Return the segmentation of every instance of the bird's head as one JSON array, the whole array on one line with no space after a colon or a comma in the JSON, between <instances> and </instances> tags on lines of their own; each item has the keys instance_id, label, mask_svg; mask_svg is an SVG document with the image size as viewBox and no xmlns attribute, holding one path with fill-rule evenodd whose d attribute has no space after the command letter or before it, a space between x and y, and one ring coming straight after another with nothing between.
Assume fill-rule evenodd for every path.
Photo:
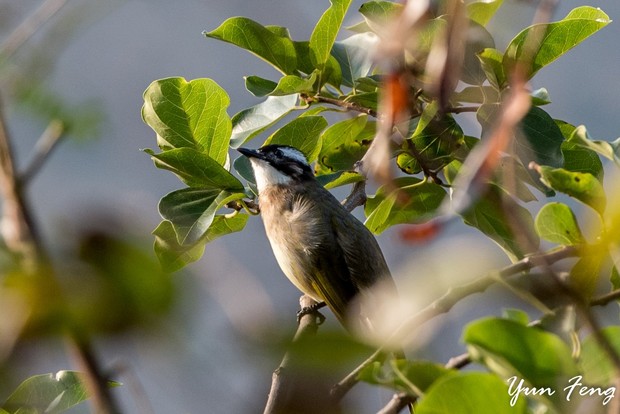
<instances>
[{"instance_id":1,"label":"bird's head","mask_svg":"<svg viewBox=\"0 0 620 414\"><path fill-rule=\"evenodd\" d=\"M268 145L255 150L244 148L239 148L238 151L250 160L254 173L259 192L266 187L273 185L288 185L313 179L314 176L311 168L306 158L303 153L294 147L283 145Z\"/></svg>"}]
</instances>

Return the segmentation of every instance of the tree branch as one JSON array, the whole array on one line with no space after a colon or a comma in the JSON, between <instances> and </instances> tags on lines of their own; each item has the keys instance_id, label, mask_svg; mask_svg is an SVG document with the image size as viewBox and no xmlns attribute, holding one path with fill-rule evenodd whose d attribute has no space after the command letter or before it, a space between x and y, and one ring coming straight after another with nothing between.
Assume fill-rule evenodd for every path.
<instances>
[{"instance_id":1,"label":"tree branch","mask_svg":"<svg viewBox=\"0 0 620 414\"><path fill-rule=\"evenodd\" d=\"M56 120L52 120L35 145L34 153L31 160L26 168L19 178L20 183L22 186L26 186L41 168L52 152L60 142L65 130L62 121Z\"/></svg>"},{"instance_id":2,"label":"tree branch","mask_svg":"<svg viewBox=\"0 0 620 414\"><path fill-rule=\"evenodd\" d=\"M50 278L54 278L53 272L50 268L48 256L44 248L28 205L25 200L22 184L16 175L12 151L0 99L0 192L3 197L1 233L9 250L17 256L19 264L25 272L31 274L38 273L44 266L47 270ZM77 365L84 369L85 381L94 405L95 411L99 414L117 414L119 411L107 385L107 380L94 354L90 341L77 333L71 328L67 338L76 360Z\"/></svg>"},{"instance_id":3,"label":"tree branch","mask_svg":"<svg viewBox=\"0 0 620 414\"><path fill-rule=\"evenodd\" d=\"M376 110L370 108L364 107L356 103L323 96L319 95L314 96L310 96L303 94L299 97L308 104L313 103L326 103L343 108L344 109L367 114L376 118L379 116Z\"/></svg>"},{"instance_id":4,"label":"tree branch","mask_svg":"<svg viewBox=\"0 0 620 414\"><path fill-rule=\"evenodd\" d=\"M272 378L272 382L267 402L264 410L264 414L273 414L277 413L281 414L293 412L301 412L298 404L300 395L308 394L308 390L304 389L303 385L300 380L300 376L294 367L298 362L294 360L294 356L288 351L283 358L279 366L273 373ZM299 318L298 327L292 342L293 344L298 343L317 334L319 324L323 317L318 311L305 313ZM304 310L318 303L308 296L305 295L300 298L300 309ZM308 407L302 412L315 412L313 407Z\"/></svg>"}]
</instances>

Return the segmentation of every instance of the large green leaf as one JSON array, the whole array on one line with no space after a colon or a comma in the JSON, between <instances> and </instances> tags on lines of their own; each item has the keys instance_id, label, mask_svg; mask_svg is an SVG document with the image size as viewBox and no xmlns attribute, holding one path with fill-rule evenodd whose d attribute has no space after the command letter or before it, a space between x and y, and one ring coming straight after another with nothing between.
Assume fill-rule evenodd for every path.
<instances>
[{"instance_id":1,"label":"large green leaf","mask_svg":"<svg viewBox=\"0 0 620 414\"><path fill-rule=\"evenodd\" d=\"M242 192L243 186L240 181L231 174L217 162L207 155L192 148L179 148L156 154L149 150L145 150L152 158L156 167L168 170L174 173L186 184L191 187L199 187Z\"/></svg>"},{"instance_id":2,"label":"large green leaf","mask_svg":"<svg viewBox=\"0 0 620 414\"><path fill-rule=\"evenodd\" d=\"M240 192L233 193L216 189L202 188L187 188L172 192L162 198L159 204L159 211L162 217L172 223L176 234L178 244L185 246L191 246L198 242L204 236L211 225L218 209L231 201L243 198L245 194Z\"/></svg>"},{"instance_id":3,"label":"large green leaf","mask_svg":"<svg viewBox=\"0 0 620 414\"><path fill-rule=\"evenodd\" d=\"M523 236L533 243L533 249L538 248L538 237L534 230L534 221L529 211L513 201L511 197L506 197L498 187L491 185L484 195L469 209L462 214L465 223L478 229L499 245L508 255L513 260L520 259L528 253L526 246L522 246L518 234Z\"/></svg>"},{"instance_id":4,"label":"large green leaf","mask_svg":"<svg viewBox=\"0 0 620 414\"><path fill-rule=\"evenodd\" d=\"M330 0L331 5L323 14L316 25L310 37L309 45L310 49L310 58L312 63L315 68L322 70L329 59L332 48L337 36L348 8L353 0Z\"/></svg>"},{"instance_id":5,"label":"large green leaf","mask_svg":"<svg viewBox=\"0 0 620 414\"><path fill-rule=\"evenodd\" d=\"M503 59L503 54L498 50L491 48L487 48L478 53L478 57L481 63L481 67L485 74L491 85L499 91L503 89L507 86L507 76L502 63Z\"/></svg>"},{"instance_id":6,"label":"large green leaf","mask_svg":"<svg viewBox=\"0 0 620 414\"><path fill-rule=\"evenodd\" d=\"M529 327L514 321L497 318L486 318L471 323L464 328L463 338L473 359L482 362L490 369L504 377L516 375L537 387L548 387L555 388L559 381L565 380L575 374L577 370L569 348L558 336L534 327Z\"/></svg>"},{"instance_id":7,"label":"large green leaf","mask_svg":"<svg viewBox=\"0 0 620 414\"><path fill-rule=\"evenodd\" d=\"M307 116L303 117L299 117L290 122L275 132L265 141L264 145L275 144L292 146L300 150L307 158L309 162L314 161L318 155L320 148L320 134L328 125L327 121L321 116Z\"/></svg>"},{"instance_id":8,"label":"large green leaf","mask_svg":"<svg viewBox=\"0 0 620 414\"><path fill-rule=\"evenodd\" d=\"M413 177L399 177L389 184L379 188L374 196L368 197L365 207L365 213L367 217L365 224L373 233L379 234L392 225L404 223L414 223L426 220L433 214L440 205L446 194L445 190L439 185Z\"/></svg>"},{"instance_id":9,"label":"large green leaf","mask_svg":"<svg viewBox=\"0 0 620 414\"><path fill-rule=\"evenodd\" d=\"M59 414L80 403L88 399L89 397L79 372L71 371L60 371L55 374L44 374L31 377L24 381L8 398L1 408L6 412L12 414L44 413L49 414ZM107 384L111 387L119 385L118 383L110 382Z\"/></svg>"},{"instance_id":10,"label":"large green leaf","mask_svg":"<svg viewBox=\"0 0 620 414\"><path fill-rule=\"evenodd\" d=\"M502 4L504 0L482 0L478 1L475 1L467 4L467 13L470 19L474 21L483 26L485 26L495 14L496 12Z\"/></svg>"},{"instance_id":11,"label":"large green leaf","mask_svg":"<svg viewBox=\"0 0 620 414\"><path fill-rule=\"evenodd\" d=\"M226 92L211 79L196 79L189 82L182 78L177 77L154 81L144 92L144 104L142 110L142 116L145 122L157 133L159 147L164 150L187 147L203 152L222 165L226 162L231 131L231 121L226 111L230 101Z\"/></svg>"},{"instance_id":12,"label":"large green leaf","mask_svg":"<svg viewBox=\"0 0 620 414\"><path fill-rule=\"evenodd\" d=\"M370 144L370 140L375 136L375 122L369 122L367 115L362 114L343 121L338 122L332 125L324 131L321 137L322 143L322 147L318 159L318 170L319 174L323 174L343 170L349 170L353 168L354 163L361 159Z\"/></svg>"},{"instance_id":13,"label":"large green leaf","mask_svg":"<svg viewBox=\"0 0 620 414\"><path fill-rule=\"evenodd\" d=\"M584 125L574 127L570 135L567 139L569 143L577 145L581 147L589 149L615 162L620 167L620 138L617 139L611 142L599 140L593 140L589 135Z\"/></svg>"},{"instance_id":14,"label":"large green leaf","mask_svg":"<svg viewBox=\"0 0 620 414\"><path fill-rule=\"evenodd\" d=\"M342 41L334 43L331 53L339 63L342 74L342 80L344 85L350 87L354 87L356 80L360 78L365 77L369 74L373 64L371 53L379 37L369 33L360 33L352 36Z\"/></svg>"},{"instance_id":15,"label":"large green leaf","mask_svg":"<svg viewBox=\"0 0 620 414\"><path fill-rule=\"evenodd\" d=\"M416 407L415 414L422 414L523 414L527 413L527 403L523 397L515 398L513 403L506 383L496 376L488 373L472 372L462 372L457 374L444 376L433 384Z\"/></svg>"},{"instance_id":16,"label":"large green leaf","mask_svg":"<svg viewBox=\"0 0 620 414\"><path fill-rule=\"evenodd\" d=\"M517 153L524 165L528 166L530 161L534 161L539 164L555 167L561 167L564 162L563 156L561 148L564 138L561 131L549 114L540 108L533 106L522 120L520 125L522 133L517 133L516 141Z\"/></svg>"},{"instance_id":17,"label":"large green leaf","mask_svg":"<svg viewBox=\"0 0 620 414\"><path fill-rule=\"evenodd\" d=\"M241 111L232 117L233 126L230 144L232 148L238 148L246 142L277 122L283 117L295 109L298 99L298 95L286 95L269 97L264 101L250 108Z\"/></svg>"},{"instance_id":18,"label":"large green leaf","mask_svg":"<svg viewBox=\"0 0 620 414\"><path fill-rule=\"evenodd\" d=\"M604 189L601 183L596 177L589 173L572 172L561 168L553 168L545 166L539 166L535 169L539 172L541 181L546 185L552 189L568 195L590 206L601 214L603 214L606 206L606 197Z\"/></svg>"},{"instance_id":19,"label":"large green leaf","mask_svg":"<svg viewBox=\"0 0 620 414\"><path fill-rule=\"evenodd\" d=\"M173 225L170 221L164 220L160 224L153 232L155 239L154 250L165 271L169 272L173 272L181 269L190 263L197 261L204 254L205 244L227 234L240 231L244 228L249 216L246 214L238 214L231 217L220 215L216 215L204 236L196 244L187 246L179 244L177 238Z\"/></svg>"},{"instance_id":20,"label":"large green leaf","mask_svg":"<svg viewBox=\"0 0 620 414\"><path fill-rule=\"evenodd\" d=\"M418 126L412 135L412 139L405 140L402 146L402 151L397 158L397 165L403 171L409 174L415 174L422 170L421 162L430 170L436 171L444 167L456 158L462 158L466 153L465 138L462 129L452 116L444 116L439 119L432 114L428 117L428 123L426 123L426 111L434 104L428 105L419 121Z\"/></svg>"},{"instance_id":21,"label":"large green leaf","mask_svg":"<svg viewBox=\"0 0 620 414\"><path fill-rule=\"evenodd\" d=\"M370 28L377 31L384 27L384 26L401 12L403 8L402 4L389 1L370 1L361 5L359 11L363 16Z\"/></svg>"},{"instance_id":22,"label":"large green leaf","mask_svg":"<svg viewBox=\"0 0 620 414\"><path fill-rule=\"evenodd\" d=\"M210 32L202 32L205 36L224 41L233 44L250 52L269 63L284 74L294 74L298 66L296 49L292 41L286 36L282 36L283 32L272 27L268 28L248 18L242 17L232 17L223 22L219 27Z\"/></svg>"},{"instance_id":23,"label":"large green leaf","mask_svg":"<svg viewBox=\"0 0 620 414\"><path fill-rule=\"evenodd\" d=\"M529 79L542 68L552 62L611 22L608 15L598 8L587 6L582 6L571 11L565 18L558 22L535 25L525 29L516 36L509 44L504 55L503 64L507 73L511 72L516 62L526 63L526 74Z\"/></svg>"},{"instance_id":24,"label":"large green leaf","mask_svg":"<svg viewBox=\"0 0 620 414\"><path fill-rule=\"evenodd\" d=\"M553 202L547 204L540 209L535 220L535 227L540 237L553 243L564 245L575 245L583 243L585 241L578 224L575 216L570 207L565 204L557 202Z\"/></svg>"}]
</instances>

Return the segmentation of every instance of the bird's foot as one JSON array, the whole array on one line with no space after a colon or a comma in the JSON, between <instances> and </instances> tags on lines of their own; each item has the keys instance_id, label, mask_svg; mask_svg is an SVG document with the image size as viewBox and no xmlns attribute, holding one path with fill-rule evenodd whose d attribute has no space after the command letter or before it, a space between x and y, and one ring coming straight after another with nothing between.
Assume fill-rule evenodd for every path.
<instances>
[{"instance_id":1,"label":"bird's foot","mask_svg":"<svg viewBox=\"0 0 620 414\"><path fill-rule=\"evenodd\" d=\"M317 302L315 304L301 308L297 313L297 323L299 324L304 315L313 315L316 319L319 326L325 321L325 316L320 313L318 310L326 306L326 302Z\"/></svg>"}]
</instances>

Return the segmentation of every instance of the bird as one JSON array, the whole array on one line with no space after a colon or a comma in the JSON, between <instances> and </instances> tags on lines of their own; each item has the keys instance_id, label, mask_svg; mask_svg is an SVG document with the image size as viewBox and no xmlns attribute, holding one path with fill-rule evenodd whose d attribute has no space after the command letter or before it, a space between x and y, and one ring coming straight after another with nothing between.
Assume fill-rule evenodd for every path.
<instances>
[{"instance_id":1,"label":"bird","mask_svg":"<svg viewBox=\"0 0 620 414\"><path fill-rule=\"evenodd\" d=\"M395 292L396 288L383 254L376 239L364 224L343 207L336 197L323 187L316 178L307 159L301 151L291 146L271 144L258 149L238 148L239 152L250 160L258 192L258 203L267 236L276 259L282 271L299 290L316 301L319 305L326 304L343 326L350 331L371 331L376 323L376 315L381 304L372 289L378 285Z\"/></svg>"}]
</instances>

